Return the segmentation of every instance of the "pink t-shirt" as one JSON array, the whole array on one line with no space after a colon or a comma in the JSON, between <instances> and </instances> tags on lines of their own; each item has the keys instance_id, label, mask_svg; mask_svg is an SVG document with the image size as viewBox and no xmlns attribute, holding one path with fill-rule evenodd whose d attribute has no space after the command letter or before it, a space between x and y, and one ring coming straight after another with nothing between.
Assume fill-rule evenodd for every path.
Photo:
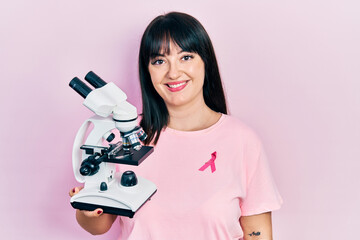
<instances>
[{"instance_id":1,"label":"pink t-shirt","mask_svg":"<svg viewBox=\"0 0 360 240\"><path fill-rule=\"evenodd\" d=\"M209 128L200 131L184 132L168 128L163 131L153 153L138 167L120 166L123 170L131 169L138 175L146 178L156 184L158 189L154 196L131 218L120 217L121 232L119 240L175 240L179 239L214 240L239 239L243 237L243 233L239 221L240 216L252 215L271 211L280 208L282 200L273 181L262 145L255 133L241 122L233 117L223 114L219 121ZM216 156L215 160L208 162L214 155L214 151ZM203 167L204 171L198 170Z\"/></svg>"}]
</instances>

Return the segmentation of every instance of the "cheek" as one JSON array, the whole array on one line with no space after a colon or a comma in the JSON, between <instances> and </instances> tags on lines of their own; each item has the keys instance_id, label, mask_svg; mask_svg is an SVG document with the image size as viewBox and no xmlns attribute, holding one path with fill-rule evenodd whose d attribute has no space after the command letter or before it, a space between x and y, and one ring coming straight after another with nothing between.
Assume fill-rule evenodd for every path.
<instances>
[{"instance_id":1,"label":"cheek","mask_svg":"<svg viewBox=\"0 0 360 240\"><path fill-rule=\"evenodd\" d=\"M161 82L161 73L160 75L159 71L156 71L149 69L149 72L151 80L154 86L159 83Z\"/></svg>"},{"instance_id":2,"label":"cheek","mask_svg":"<svg viewBox=\"0 0 360 240\"><path fill-rule=\"evenodd\" d=\"M152 84L156 91L159 93L159 90L161 86L161 80L155 76L151 76L151 78Z\"/></svg>"},{"instance_id":3,"label":"cheek","mask_svg":"<svg viewBox=\"0 0 360 240\"><path fill-rule=\"evenodd\" d=\"M152 84L152 85L157 93L161 96L161 85L160 87L161 82L161 78L158 73L153 71L149 71Z\"/></svg>"},{"instance_id":4,"label":"cheek","mask_svg":"<svg viewBox=\"0 0 360 240\"><path fill-rule=\"evenodd\" d=\"M199 63L195 65L190 69L190 71L194 78L195 77L200 81L204 81L205 75L205 71L204 64L200 63Z\"/></svg>"}]
</instances>

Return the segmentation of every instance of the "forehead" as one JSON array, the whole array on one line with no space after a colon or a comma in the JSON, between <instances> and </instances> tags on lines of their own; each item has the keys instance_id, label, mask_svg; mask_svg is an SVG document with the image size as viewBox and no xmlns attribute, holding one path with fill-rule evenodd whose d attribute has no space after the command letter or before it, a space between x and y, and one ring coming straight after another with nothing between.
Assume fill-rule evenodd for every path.
<instances>
[{"instance_id":1,"label":"forehead","mask_svg":"<svg viewBox=\"0 0 360 240\"><path fill-rule=\"evenodd\" d=\"M159 45L155 48L153 48L150 54L150 59L154 58L158 56L164 56L169 55L178 54L184 51L177 43L172 40L170 41L163 40L163 41L159 43Z\"/></svg>"},{"instance_id":2,"label":"forehead","mask_svg":"<svg viewBox=\"0 0 360 240\"><path fill-rule=\"evenodd\" d=\"M165 55L169 55L183 52L183 49L176 43L172 40L168 42L163 41L159 50L158 54Z\"/></svg>"},{"instance_id":3,"label":"forehead","mask_svg":"<svg viewBox=\"0 0 360 240\"><path fill-rule=\"evenodd\" d=\"M170 32L166 32L158 35L153 36L151 41L149 41L150 44L148 50L149 48L149 55L150 59L160 55L169 55L175 53L173 52L179 53L184 51L189 52L194 52L192 51L191 51L191 47L187 45L189 45L189 41L185 38L181 38L174 36L172 36Z\"/></svg>"}]
</instances>

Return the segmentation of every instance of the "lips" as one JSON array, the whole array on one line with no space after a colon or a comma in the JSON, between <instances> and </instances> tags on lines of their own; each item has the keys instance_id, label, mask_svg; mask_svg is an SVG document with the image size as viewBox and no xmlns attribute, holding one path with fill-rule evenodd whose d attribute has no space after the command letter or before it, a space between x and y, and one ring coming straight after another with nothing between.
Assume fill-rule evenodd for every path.
<instances>
[{"instance_id":1,"label":"lips","mask_svg":"<svg viewBox=\"0 0 360 240\"><path fill-rule=\"evenodd\" d=\"M176 92L181 90L184 89L189 81L180 81L176 82L173 82L165 84L167 86L168 90L172 92Z\"/></svg>"}]
</instances>

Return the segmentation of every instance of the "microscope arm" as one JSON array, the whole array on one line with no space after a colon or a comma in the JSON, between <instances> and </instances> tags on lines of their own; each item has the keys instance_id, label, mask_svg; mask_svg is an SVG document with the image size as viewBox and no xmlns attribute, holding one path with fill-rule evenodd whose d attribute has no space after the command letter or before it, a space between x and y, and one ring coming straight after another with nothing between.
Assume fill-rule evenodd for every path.
<instances>
[{"instance_id":1,"label":"microscope arm","mask_svg":"<svg viewBox=\"0 0 360 240\"><path fill-rule=\"evenodd\" d=\"M82 162L86 158L86 154L80 148L83 144L87 145L102 146L102 139L107 137L112 129L115 129L115 124L111 117L104 118L97 116L93 116L85 121L80 128L77 133L75 138L73 147L72 156L73 169L76 180L81 183L85 182L84 176L80 174L79 170ZM85 142L86 132L87 132L91 124L95 125L93 129L89 134Z\"/></svg>"}]
</instances>

